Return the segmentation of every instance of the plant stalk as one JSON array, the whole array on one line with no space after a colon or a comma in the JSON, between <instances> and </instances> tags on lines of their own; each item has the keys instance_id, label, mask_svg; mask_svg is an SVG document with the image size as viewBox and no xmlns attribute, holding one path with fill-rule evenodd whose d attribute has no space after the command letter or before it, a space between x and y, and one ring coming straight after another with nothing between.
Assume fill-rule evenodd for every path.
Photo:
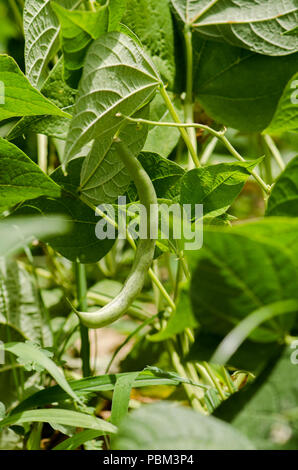
<instances>
[{"instance_id":1,"label":"plant stalk","mask_svg":"<svg viewBox=\"0 0 298 470\"><path fill-rule=\"evenodd\" d=\"M186 123L194 123L194 114L193 91L193 56L192 33L190 26L186 25L184 33L185 46L186 50L186 92L184 104L184 118ZM197 143L196 132L195 128L191 127L187 129L187 130L192 146L197 155ZM194 161L191 154L189 150L188 168L192 170Z\"/></svg>"},{"instance_id":2,"label":"plant stalk","mask_svg":"<svg viewBox=\"0 0 298 470\"><path fill-rule=\"evenodd\" d=\"M87 286L85 265L84 265L76 261L74 265L75 269L75 273L77 293L78 308L85 311L88 309L87 296ZM83 376L88 378L91 374L90 359L90 345L88 328L81 323L80 324L81 346L80 356L81 354L82 364Z\"/></svg>"}]
</instances>

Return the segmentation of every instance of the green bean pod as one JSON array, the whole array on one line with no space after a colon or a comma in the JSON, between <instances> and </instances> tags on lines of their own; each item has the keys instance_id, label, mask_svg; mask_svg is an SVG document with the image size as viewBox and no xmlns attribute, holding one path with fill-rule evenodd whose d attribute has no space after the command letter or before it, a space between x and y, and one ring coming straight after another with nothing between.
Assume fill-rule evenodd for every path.
<instances>
[{"instance_id":1,"label":"green bean pod","mask_svg":"<svg viewBox=\"0 0 298 470\"><path fill-rule=\"evenodd\" d=\"M142 166L137 158L130 154L127 148L117 139L118 147L118 152L120 157L128 170L131 177L135 184L139 196L140 202L146 209L147 213L147 239L141 239L138 244L135 257L131 271L121 291L110 303L96 311L90 312L76 312L83 324L88 327L95 329L107 326L123 316L141 291L143 287L147 273L153 261L155 245L155 240L150 238L150 227L158 221L152 220L150 214L152 204L157 206L157 199L154 187L150 178Z\"/></svg>"}]
</instances>

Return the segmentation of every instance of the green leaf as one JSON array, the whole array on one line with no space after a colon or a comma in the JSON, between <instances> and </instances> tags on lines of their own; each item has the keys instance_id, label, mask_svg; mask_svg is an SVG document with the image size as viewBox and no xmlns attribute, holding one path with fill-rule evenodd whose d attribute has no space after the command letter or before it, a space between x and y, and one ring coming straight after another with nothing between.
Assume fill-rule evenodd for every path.
<instances>
[{"instance_id":1,"label":"green leaf","mask_svg":"<svg viewBox=\"0 0 298 470\"><path fill-rule=\"evenodd\" d=\"M180 201L181 204L191 204L193 208L195 204L204 204L204 215L215 216L223 214L230 206L241 191L255 166L261 162L263 158L249 162L223 163L191 170L185 174L181 180Z\"/></svg>"},{"instance_id":2,"label":"green leaf","mask_svg":"<svg viewBox=\"0 0 298 470\"><path fill-rule=\"evenodd\" d=\"M123 196L126 192L130 184L131 178L118 153L118 148L119 144L109 137L108 139L95 139L94 143L90 152L85 159L82 168L80 184L80 192L90 201L96 205L103 203L112 203L116 200L118 196ZM148 129L146 125L139 128L136 123L129 123L122 128L119 134L122 143L126 145L132 155L137 156L142 149L147 136ZM137 118L144 118L148 117L148 107L147 106L133 116Z\"/></svg>"},{"instance_id":3,"label":"green leaf","mask_svg":"<svg viewBox=\"0 0 298 470\"><path fill-rule=\"evenodd\" d=\"M132 387L136 379L140 372L136 372L131 374L118 377L114 388L112 406L111 417L111 421L114 425L118 427L128 412L129 401Z\"/></svg>"},{"instance_id":4,"label":"green leaf","mask_svg":"<svg viewBox=\"0 0 298 470\"><path fill-rule=\"evenodd\" d=\"M45 174L41 170L33 161L14 145L1 138L0 139L0 213L23 201L41 196L59 197L61 193L60 187L56 184Z\"/></svg>"},{"instance_id":5,"label":"green leaf","mask_svg":"<svg viewBox=\"0 0 298 470\"><path fill-rule=\"evenodd\" d=\"M176 11L184 23L189 24L201 34L213 39L223 40L230 44L245 48L261 54L270 55L287 55L298 51L298 39L294 36L289 40L283 35L296 26L298 10L295 0L287 0L281 3L274 0L229 0L223 3L216 0L205 0L201 1L193 0L171 0Z\"/></svg>"},{"instance_id":6,"label":"green leaf","mask_svg":"<svg viewBox=\"0 0 298 470\"><path fill-rule=\"evenodd\" d=\"M230 426L212 417L203 416L199 413L181 406L170 403L157 403L159 404L146 405L137 410L132 412L122 423L117 434L114 439L113 450L185 450L189 449L194 450L236 450L253 449L253 445L242 435Z\"/></svg>"},{"instance_id":7,"label":"green leaf","mask_svg":"<svg viewBox=\"0 0 298 470\"><path fill-rule=\"evenodd\" d=\"M224 336L236 325L254 310L278 301L297 298L297 268L292 260L294 255L284 246L269 243L260 236L258 240L243 230L232 229L228 230L213 229L209 226L204 236L204 247L194 256L192 252L189 259L194 268L191 289L191 298L195 316L201 325L210 332ZM259 327L249 338L257 341L271 342L284 337L293 326L295 322L295 315L286 315L278 318ZM254 227L254 232L259 231L257 222ZM274 235L278 238L278 226Z\"/></svg>"},{"instance_id":8,"label":"green leaf","mask_svg":"<svg viewBox=\"0 0 298 470\"><path fill-rule=\"evenodd\" d=\"M195 94L207 113L214 119L227 126L247 132L258 132L263 130L270 124L284 89L290 79L297 70L297 53L286 57L266 57L238 48L227 45L201 41L194 51L194 61L196 68L194 79Z\"/></svg>"},{"instance_id":9,"label":"green leaf","mask_svg":"<svg viewBox=\"0 0 298 470\"><path fill-rule=\"evenodd\" d=\"M81 77L85 57L88 49L93 40L108 31L109 14L108 9L108 2L94 11L75 10L73 11L65 9L56 2L52 1L51 6L58 18L61 26L61 34L64 58L64 76L66 81L72 88L76 88Z\"/></svg>"},{"instance_id":10,"label":"green leaf","mask_svg":"<svg viewBox=\"0 0 298 470\"><path fill-rule=\"evenodd\" d=\"M52 236L58 233L61 235L67 232L70 228L70 224L61 217L53 216L47 218L47 224L44 223L44 217L11 217L0 222L1 239L0 244L0 256L9 256L22 250L25 246L30 244L35 239L46 237L50 238Z\"/></svg>"},{"instance_id":11,"label":"green leaf","mask_svg":"<svg viewBox=\"0 0 298 470\"><path fill-rule=\"evenodd\" d=\"M298 429L297 420L294 413L297 413L298 401L297 365L293 362L292 358L295 353L292 348L287 347L283 352L273 359L261 375L250 385L246 387L223 403L216 413L218 417L229 422L248 437L258 449L265 450L292 450L297 449L298 441Z\"/></svg>"},{"instance_id":12,"label":"green leaf","mask_svg":"<svg viewBox=\"0 0 298 470\"><path fill-rule=\"evenodd\" d=\"M269 359L280 350L280 346L277 342L271 343L259 343L248 340L246 340L239 348L229 361L228 365L239 370L245 370L257 375L262 371L267 364ZM195 341L191 347L189 353L185 359L186 361L201 362L205 361L209 362L214 352L222 340L222 336L213 334L202 328L195 337Z\"/></svg>"},{"instance_id":13,"label":"green leaf","mask_svg":"<svg viewBox=\"0 0 298 470\"><path fill-rule=\"evenodd\" d=\"M143 150L149 152L157 153L161 156L167 158L176 146L180 138L180 134L179 129L172 127L162 127L158 126L150 126L148 136ZM168 109L163 99L160 94L157 94L150 104L150 120L160 122L168 122L172 120ZM171 100L181 121L183 121L184 117L183 110L181 106L181 100L169 93Z\"/></svg>"},{"instance_id":14,"label":"green leaf","mask_svg":"<svg viewBox=\"0 0 298 470\"><path fill-rule=\"evenodd\" d=\"M292 300L288 300L274 303L260 308L249 315L236 326L223 340L214 353L211 359L211 362L223 365L230 360L233 355L252 332L264 322L272 319L277 316L292 313L298 312L298 300Z\"/></svg>"},{"instance_id":15,"label":"green leaf","mask_svg":"<svg viewBox=\"0 0 298 470\"><path fill-rule=\"evenodd\" d=\"M290 80L284 90L283 94L280 99L276 110L272 120L269 125L264 131L263 133L267 134L271 134L287 132L298 132L298 94L297 90L298 84L298 73L296 73Z\"/></svg>"},{"instance_id":16,"label":"green leaf","mask_svg":"<svg viewBox=\"0 0 298 470\"><path fill-rule=\"evenodd\" d=\"M185 172L181 166L171 161L166 159L155 153L147 152L142 152L138 158L146 172L150 177L155 189L158 199L164 199L173 200L177 199L179 195L180 181ZM138 201L138 195L134 184L132 183L128 191L128 194L131 201Z\"/></svg>"},{"instance_id":17,"label":"green leaf","mask_svg":"<svg viewBox=\"0 0 298 470\"><path fill-rule=\"evenodd\" d=\"M28 80L21 71L13 58L3 54L0 54L0 80L4 85L4 104L1 104L0 109L0 121L14 117L27 116L54 115L64 117L68 117L68 115L62 111L47 99L37 90L31 86Z\"/></svg>"},{"instance_id":18,"label":"green leaf","mask_svg":"<svg viewBox=\"0 0 298 470\"><path fill-rule=\"evenodd\" d=\"M100 436L102 432L103 431L95 430L86 430L80 432L69 438L63 441L53 448L52 450L75 450L85 443L94 439Z\"/></svg>"},{"instance_id":19,"label":"green leaf","mask_svg":"<svg viewBox=\"0 0 298 470\"><path fill-rule=\"evenodd\" d=\"M126 25L136 34L141 41L146 51L151 57L164 82L169 84L171 90L174 83L176 69L175 65L174 44L174 29L168 0L127 0L127 5L126 12L122 21Z\"/></svg>"},{"instance_id":20,"label":"green leaf","mask_svg":"<svg viewBox=\"0 0 298 470\"><path fill-rule=\"evenodd\" d=\"M92 377L69 382L69 385L78 396L91 396L99 392L115 390L114 389L118 377L134 374L133 372L119 374L103 375L96 377ZM20 403L13 411L15 413L34 407L47 405L53 403L62 401L68 399L68 394L59 387L57 386L53 386L35 393ZM134 388L169 385L176 386L180 384L179 378L161 378L152 373L153 372L140 372L133 385Z\"/></svg>"},{"instance_id":21,"label":"green leaf","mask_svg":"<svg viewBox=\"0 0 298 470\"><path fill-rule=\"evenodd\" d=\"M22 207L20 212L29 214L38 213L45 216L45 221L49 220L53 214L59 214L63 215L64 219L71 224L71 229L67 234L59 233L53 237L42 237L42 240L50 243L53 248L68 259L74 261L78 260L82 263L95 263L107 254L113 246L115 240L99 240L96 236L96 225L100 222L101 218L95 215L95 212L78 199L77 189L80 183L80 176L83 158L72 161L68 167L68 176L64 175L60 166L50 177L62 188L62 193L61 197L56 199L43 197L33 201L29 201Z\"/></svg>"},{"instance_id":22,"label":"green leaf","mask_svg":"<svg viewBox=\"0 0 298 470\"><path fill-rule=\"evenodd\" d=\"M24 343L18 342L20 343L7 343L4 345L5 351L9 352L19 357L21 361L23 361L37 364L47 371L67 394L76 401L80 401L80 400L69 384L65 378L63 374L53 361L41 350L37 346L33 344L28 342Z\"/></svg>"},{"instance_id":23,"label":"green leaf","mask_svg":"<svg viewBox=\"0 0 298 470\"><path fill-rule=\"evenodd\" d=\"M23 14L25 42L25 55L26 75L33 86L40 89L47 75L47 67L49 62L56 52L58 45L58 39L60 28L58 20L51 7L51 0L26 0ZM77 4L79 0L60 0L64 7L71 8Z\"/></svg>"},{"instance_id":24,"label":"green leaf","mask_svg":"<svg viewBox=\"0 0 298 470\"><path fill-rule=\"evenodd\" d=\"M117 116L118 112L129 116L140 109L152 99L160 83L160 79L149 59L131 38L121 33L111 32L97 39L88 50L83 74L67 141L64 165L78 156L84 146L96 138L112 139L123 123L124 119Z\"/></svg>"},{"instance_id":25,"label":"green leaf","mask_svg":"<svg viewBox=\"0 0 298 470\"><path fill-rule=\"evenodd\" d=\"M23 268L21 264L14 260L6 260L0 257L0 323L5 324L15 329L22 334L24 338L43 344L45 337L49 335L48 327L46 326L38 293L36 286L31 275ZM8 338L2 339L4 341L8 341Z\"/></svg>"},{"instance_id":26,"label":"green leaf","mask_svg":"<svg viewBox=\"0 0 298 470\"><path fill-rule=\"evenodd\" d=\"M283 216L294 217L298 216L298 155L288 164L286 168L281 174L275 184L269 198L266 213L267 216Z\"/></svg>"},{"instance_id":27,"label":"green leaf","mask_svg":"<svg viewBox=\"0 0 298 470\"><path fill-rule=\"evenodd\" d=\"M108 9L109 7L109 31L119 30L120 26L120 23L126 10L127 4L127 0L109 0Z\"/></svg>"},{"instance_id":28,"label":"green leaf","mask_svg":"<svg viewBox=\"0 0 298 470\"><path fill-rule=\"evenodd\" d=\"M42 409L40 410L31 410L9 416L0 422L0 427L16 425L21 425L25 423L38 422L45 422L58 424L78 427L102 431L102 433L116 433L116 428L110 423L91 415L75 411L63 409Z\"/></svg>"},{"instance_id":29,"label":"green leaf","mask_svg":"<svg viewBox=\"0 0 298 470\"><path fill-rule=\"evenodd\" d=\"M193 328L197 327L197 322L192 312L190 301L188 293L183 291L180 295L179 301L176 310L172 313L170 318L165 328L159 332L153 335L147 337L150 341L155 342L163 341L173 337L178 334L183 332L187 328Z\"/></svg>"},{"instance_id":30,"label":"green leaf","mask_svg":"<svg viewBox=\"0 0 298 470\"><path fill-rule=\"evenodd\" d=\"M17 122L17 124L11 129L6 137L9 140L13 140L20 136L29 132L41 133L46 135L64 140L66 139L70 123L70 118L54 116L25 116ZM72 106L75 100L76 92L66 84L63 78L63 56L52 69L44 83L41 89L42 94L57 106L70 113L72 112Z\"/></svg>"}]
</instances>

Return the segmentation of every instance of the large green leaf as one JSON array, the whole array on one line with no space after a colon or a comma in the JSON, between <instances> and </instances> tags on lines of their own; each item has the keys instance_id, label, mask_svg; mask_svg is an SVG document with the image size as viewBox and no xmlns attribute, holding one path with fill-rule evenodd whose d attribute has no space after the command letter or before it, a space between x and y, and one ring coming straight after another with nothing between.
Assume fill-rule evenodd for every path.
<instances>
[{"instance_id":1,"label":"large green leaf","mask_svg":"<svg viewBox=\"0 0 298 470\"><path fill-rule=\"evenodd\" d=\"M279 177L274 186L268 201L266 215L271 216L283 216L298 217L298 155L288 164L286 168Z\"/></svg>"},{"instance_id":2,"label":"large green leaf","mask_svg":"<svg viewBox=\"0 0 298 470\"><path fill-rule=\"evenodd\" d=\"M0 54L0 80L4 85L4 103L0 105L0 121L3 120L15 117L29 116L52 115L68 117L67 115L42 95L39 91L32 87L27 79L21 71L13 58L3 54Z\"/></svg>"},{"instance_id":3,"label":"large green leaf","mask_svg":"<svg viewBox=\"0 0 298 470\"><path fill-rule=\"evenodd\" d=\"M25 45L25 55L26 75L33 86L40 89L47 75L47 66L56 51L58 44L58 38L60 29L59 22L51 7L51 0L25 0L23 19L24 23ZM78 4L79 0L60 0L64 7L71 8Z\"/></svg>"},{"instance_id":4,"label":"large green leaf","mask_svg":"<svg viewBox=\"0 0 298 470\"><path fill-rule=\"evenodd\" d=\"M174 30L168 0L127 0L127 8L122 22L130 28L138 37L141 41L146 51L151 57L161 76L164 82L169 84L171 90L173 86L175 77L174 35Z\"/></svg>"},{"instance_id":5,"label":"large green leaf","mask_svg":"<svg viewBox=\"0 0 298 470\"><path fill-rule=\"evenodd\" d=\"M40 169L33 161L14 145L5 140L0 137L0 213L23 201L41 196L59 197L61 193L61 188L45 174Z\"/></svg>"},{"instance_id":6,"label":"large green leaf","mask_svg":"<svg viewBox=\"0 0 298 470\"><path fill-rule=\"evenodd\" d=\"M61 26L61 34L64 58L64 75L66 82L74 88L76 88L81 77L85 57L88 49L93 40L98 38L99 36L108 31L109 15L108 2L95 11L73 10L67 10L57 3L52 1L51 6L58 18Z\"/></svg>"},{"instance_id":7,"label":"large green leaf","mask_svg":"<svg viewBox=\"0 0 298 470\"><path fill-rule=\"evenodd\" d=\"M94 204L108 203L112 203L120 196L124 195L130 183L131 178L126 168L118 154L118 148L119 144L110 138L106 139L95 139L91 150L85 159L82 168L80 184L80 190L84 196ZM146 125L140 128L136 123L129 123L121 129L119 136L121 142L125 144L130 151L132 155L137 156L142 149L147 136L148 129ZM148 107L145 107L134 116L144 118L148 117Z\"/></svg>"},{"instance_id":8,"label":"large green leaf","mask_svg":"<svg viewBox=\"0 0 298 470\"><path fill-rule=\"evenodd\" d=\"M253 53L240 48L227 45L201 41L195 49L194 57L195 73L194 82L195 94L206 111L211 117L225 125L247 132L254 132L261 131L267 127L272 119L283 91L290 79L297 70L297 53L286 57L268 57Z\"/></svg>"},{"instance_id":9,"label":"large green leaf","mask_svg":"<svg viewBox=\"0 0 298 470\"><path fill-rule=\"evenodd\" d=\"M55 236L41 238L44 241L48 241L54 249L72 261L78 260L83 263L92 263L96 262L107 254L114 244L114 240L99 240L96 236L96 224L102 219L94 214L95 212L78 199L77 190L79 186L82 163L82 157L70 163L67 177L63 173L61 167L56 170L50 177L63 188L61 197L56 199L43 197L32 201L28 201L22 209L22 212L29 213L38 213L45 216L45 221L54 214L58 214L62 215L66 221L71 223L71 229L67 234L59 233Z\"/></svg>"},{"instance_id":10,"label":"large green leaf","mask_svg":"<svg viewBox=\"0 0 298 470\"><path fill-rule=\"evenodd\" d=\"M170 403L160 403L143 406L130 414L122 423L119 428L118 434L114 437L113 449L118 450L185 450L189 449L194 450L244 450L253 449L253 445L245 437L230 426L212 417L206 417L195 411Z\"/></svg>"},{"instance_id":11,"label":"large green leaf","mask_svg":"<svg viewBox=\"0 0 298 470\"><path fill-rule=\"evenodd\" d=\"M286 132L290 131L293 132L298 132L298 104L297 100L298 94L297 90L298 84L298 73L296 73L290 80L285 88L282 96L279 101L277 108L272 120L269 125L265 130L264 133L272 134Z\"/></svg>"},{"instance_id":12,"label":"large green leaf","mask_svg":"<svg viewBox=\"0 0 298 470\"><path fill-rule=\"evenodd\" d=\"M109 423L94 416L76 411L61 409L42 409L40 410L35 410L25 411L21 413L10 416L0 421L0 427L16 425L21 425L25 423L38 422L45 422L77 427L98 430L102 431L104 433L116 433L116 427Z\"/></svg>"},{"instance_id":13,"label":"large green leaf","mask_svg":"<svg viewBox=\"0 0 298 470\"><path fill-rule=\"evenodd\" d=\"M252 312L263 306L279 301L297 298L297 267L292 260L294 255L290 250L280 244L267 243L261 236L257 239L252 237L243 230L227 230L215 231L209 228L204 235L204 246L197 254L198 261L197 265L192 252L190 256L190 262L196 266L193 273L191 289L191 296L195 316L201 325L210 332L221 335L225 335L240 321ZM259 327L250 337L257 341L273 341L284 336L293 326L295 322L295 311L294 314L280 317ZM258 232L258 224L254 225L254 231ZM278 228L275 233L278 238Z\"/></svg>"},{"instance_id":14,"label":"large green leaf","mask_svg":"<svg viewBox=\"0 0 298 470\"><path fill-rule=\"evenodd\" d=\"M288 346L280 357L273 359L263 373L258 377L254 383L246 387L242 390L223 403L216 413L217 416L229 422L246 435L258 449L265 450L293 450L297 449L298 443L298 423L297 418L298 396L297 367L292 358L296 352Z\"/></svg>"},{"instance_id":15,"label":"large green leaf","mask_svg":"<svg viewBox=\"0 0 298 470\"><path fill-rule=\"evenodd\" d=\"M133 114L140 109L152 99L160 83L160 79L153 65L137 44L129 37L121 33L111 32L97 39L88 50L83 74L67 141L64 165L78 156L84 145L97 138L106 139L112 138L124 122L124 118L119 118L118 113L129 115Z\"/></svg>"},{"instance_id":16,"label":"large green leaf","mask_svg":"<svg viewBox=\"0 0 298 470\"><path fill-rule=\"evenodd\" d=\"M262 159L249 162L223 163L196 169L187 172L181 180L180 201L181 204L191 204L193 208L195 204L203 204L204 215L217 216L227 211L230 206L241 191L254 168Z\"/></svg>"},{"instance_id":17,"label":"large green leaf","mask_svg":"<svg viewBox=\"0 0 298 470\"><path fill-rule=\"evenodd\" d=\"M69 117L51 116L25 116L11 129L6 137L9 140L13 140L22 135L31 132L39 133L65 140L67 135L71 119ZM63 57L60 59L50 72L41 89L42 94L57 106L71 114L76 94L76 91L67 85L63 78Z\"/></svg>"},{"instance_id":18,"label":"large green leaf","mask_svg":"<svg viewBox=\"0 0 298 470\"><path fill-rule=\"evenodd\" d=\"M249 49L255 52L267 55L287 55L298 51L298 38L294 36L285 36L286 33L296 26L298 17L298 9L295 0L286 0L282 2L276 2L276 0L228 0L224 1L212 0L171 0L176 11L183 22L193 27L200 33L210 38L222 40L234 45Z\"/></svg>"},{"instance_id":19,"label":"large green leaf","mask_svg":"<svg viewBox=\"0 0 298 470\"><path fill-rule=\"evenodd\" d=\"M10 326L18 331L27 339L43 344L51 345L44 341L49 335L49 331L45 320L37 290L37 288L31 275L15 260L6 260L0 257L0 323ZM10 338L2 338L2 340L8 341Z\"/></svg>"}]
</instances>

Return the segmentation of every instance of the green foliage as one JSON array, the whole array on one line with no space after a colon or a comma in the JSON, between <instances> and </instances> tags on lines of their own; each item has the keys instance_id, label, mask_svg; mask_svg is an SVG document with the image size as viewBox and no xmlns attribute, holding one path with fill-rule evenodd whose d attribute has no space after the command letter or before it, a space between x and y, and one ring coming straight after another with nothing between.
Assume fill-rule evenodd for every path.
<instances>
[{"instance_id":1,"label":"green foliage","mask_svg":"<svg viewBox=\"0 0 298 470\"><path fill-rule=\"evenodd\" d=\"M297 448L298 434L297 421L295 417L295 409L297 413L297 366L292 362L291 358L293 351L289 347L284 350L282 355L274 358L255 382L236 395L232 397L220 407L216 414L222 419L229 422L248 437L258 449L265 450L273 450L284 449L293 450Z\"/></svg>"},{"instance_id":2,"label":"green foliage","mask_svg":"<svg viewBox=\"0 0 298 470\"><path fill-rule=\"evenodd\" d=\"M275 185L268 201L267 214L269 216L279 216L298 217L298 196L297 192L298 188L298 156L293 159L279 177Z\"/></svg>"},{"instance_id":3,"label":"green foliage","mask_svg":"<svg viewBox=\"0 0 298 470\"><path fill-rule=\"evenodd\" d=\"M236 450L253 449L252 444L243 436L232 428L212 417L205 417L191 410L186 409L170 403L147 405L138 410L133 412L120 426L119 431L115 438L113 449L118 450L165 450L169 449L182 450L190 449L195 450L205 449L212 450L216 449L218 450L223 449Z\"/></svg>"}]
</instances>

